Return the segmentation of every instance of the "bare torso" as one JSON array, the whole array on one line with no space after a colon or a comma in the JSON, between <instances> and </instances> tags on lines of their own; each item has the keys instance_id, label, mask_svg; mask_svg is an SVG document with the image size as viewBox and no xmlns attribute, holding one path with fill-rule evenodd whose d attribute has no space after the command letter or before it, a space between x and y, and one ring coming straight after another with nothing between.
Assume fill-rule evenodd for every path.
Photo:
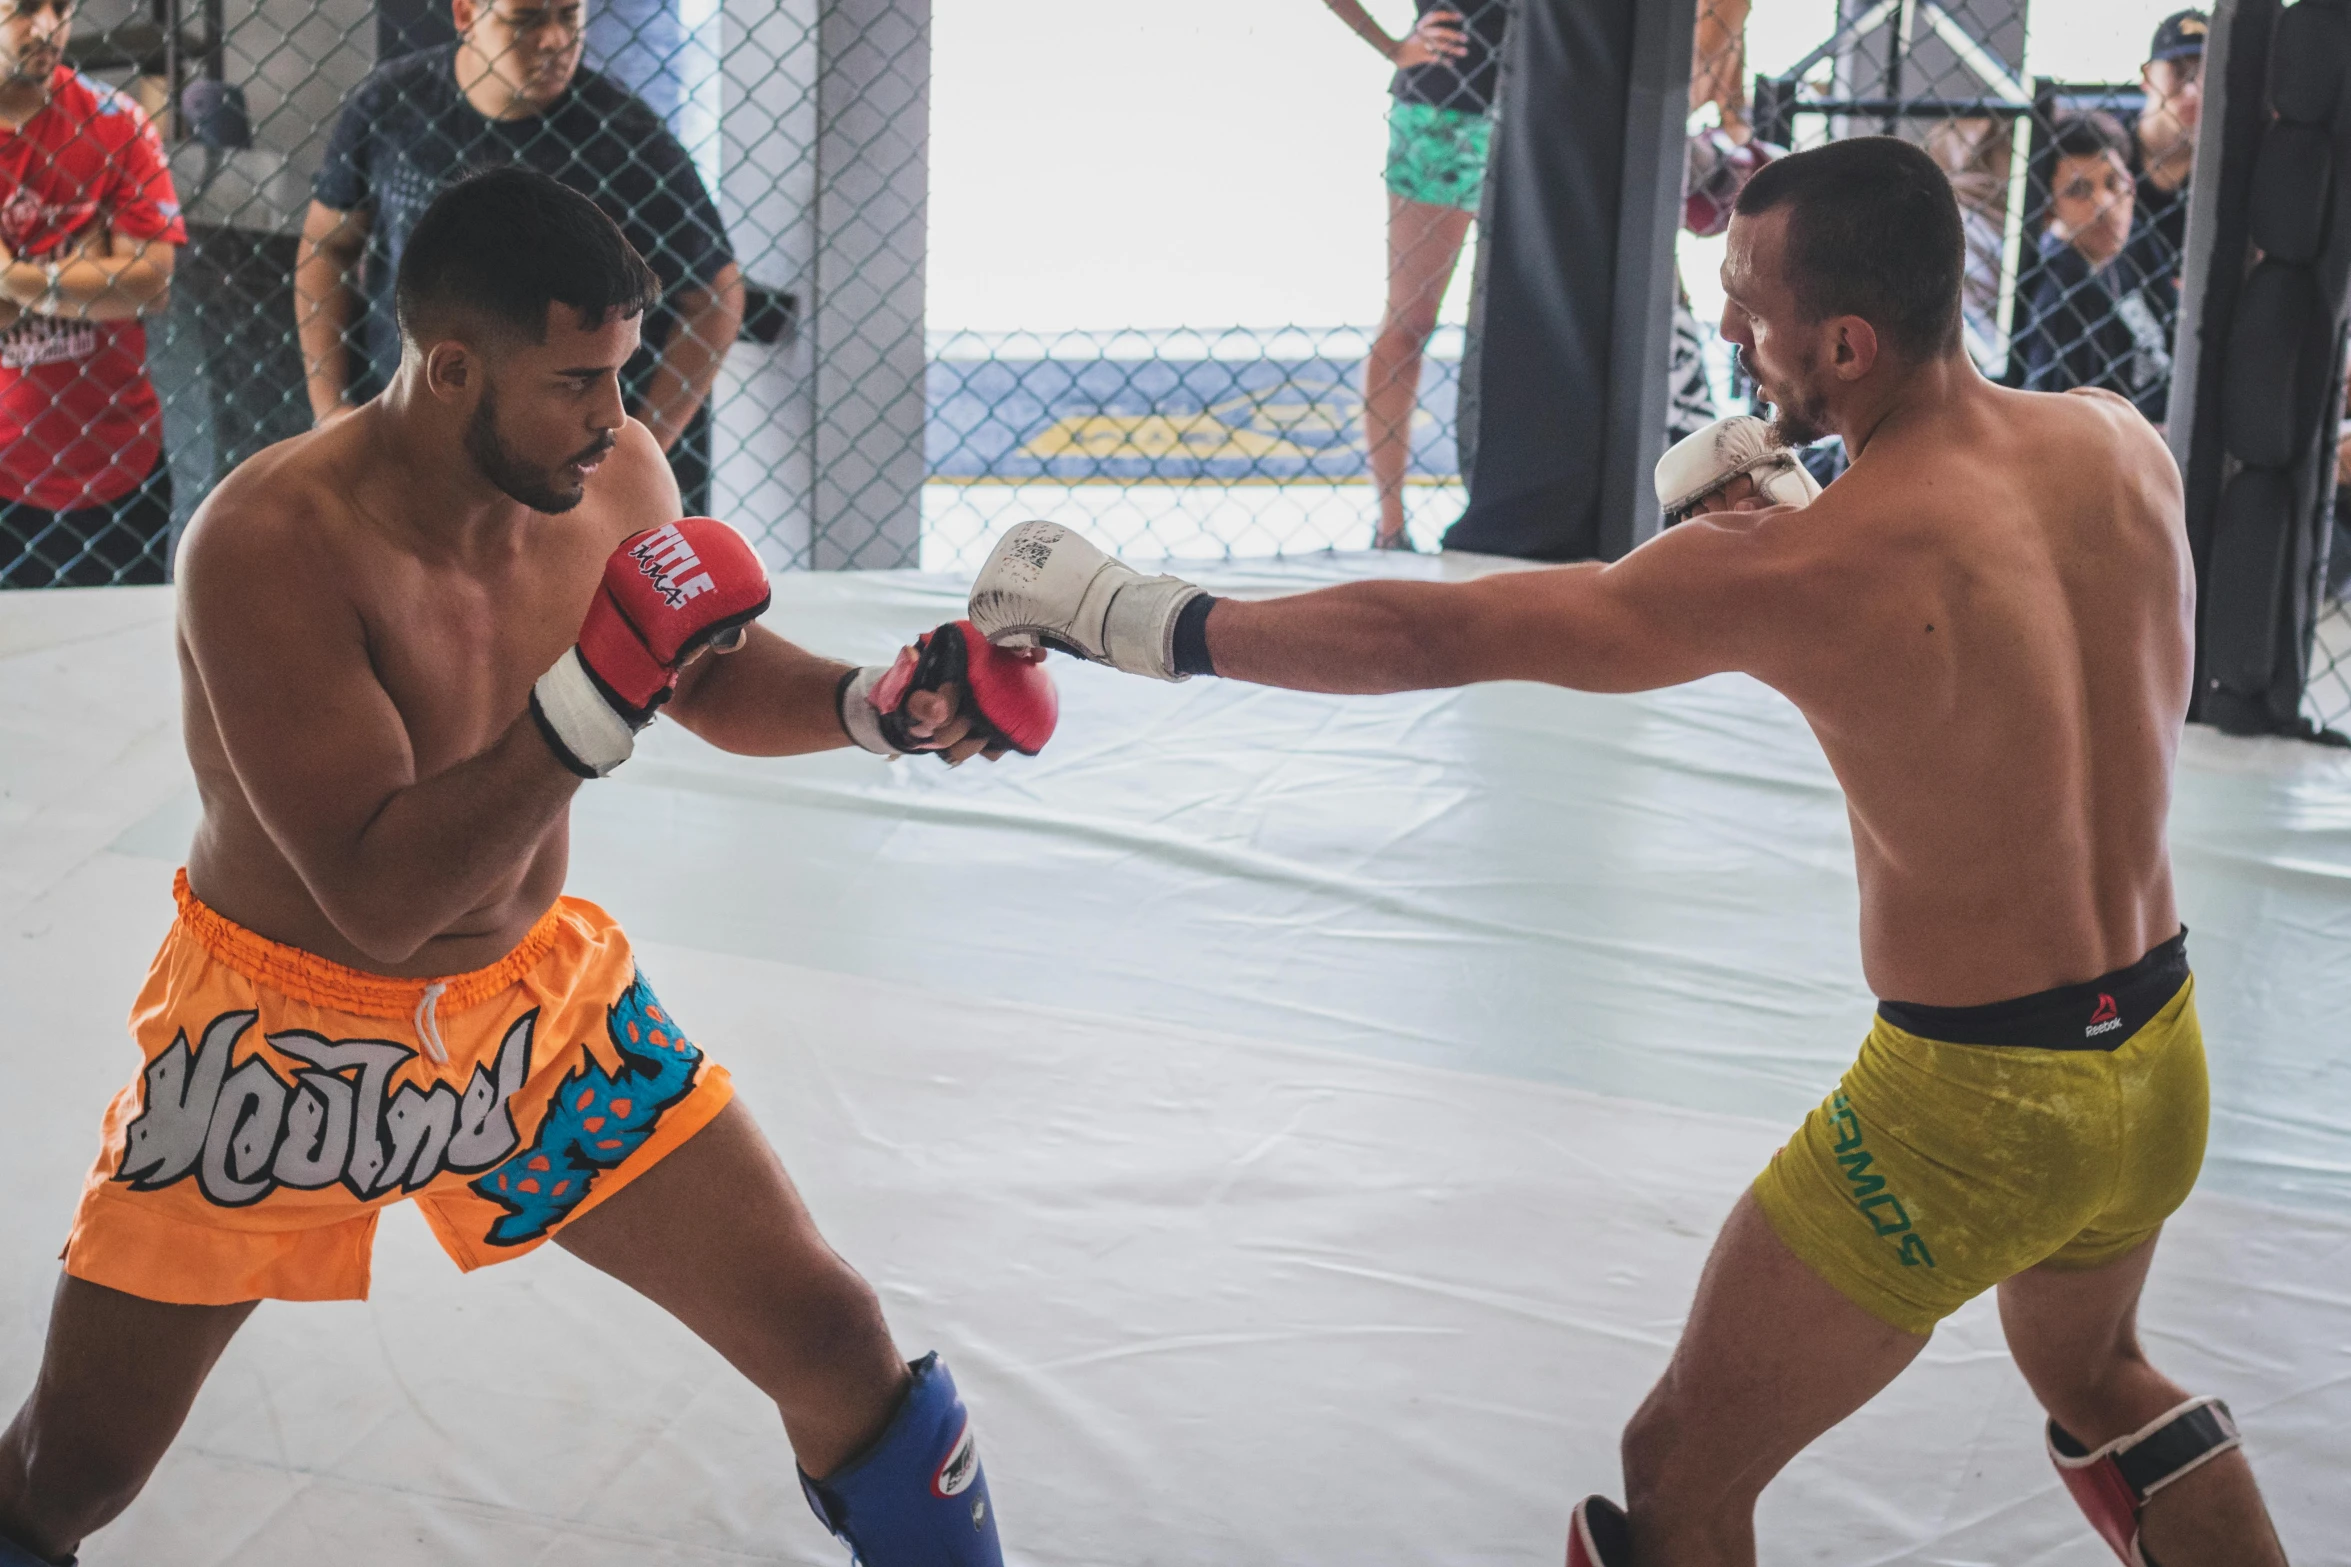
<instances>
[{"instance_id":1,"label":"bare torso","mask_svg":"<svg viewBox=\"0 0 2351 1567\"><path fill-rule=\"evenodd\" d=\"M1861 895L1861 946L1867 980L1878 996L1933 1005L1974 1005L2090 978L2131 962L2179 929L2165 835L2172 773L2191 688L2193 587L2177 472L2156 433L2118 398L2021 394L1976 382L1971 394L1872 438L1857 463L1811 507L1774 525L1800 531L1814 590L1803 592L1754 670L1794 700L1814 729L1849 799Z\"/></svg>"},{"instance_id":2,"label":"bare torso","mask_svg":"<svg viewBox=\"0 0 2351 1567\"><path fill-rule=\"evenodd\" d=\"M532 683L574 639L608 552L624 537L675 509L658 498L667 477L651 439L634 426L576 509L560 515L526 513L515 527L453 546L425 537L402 509L404 486L372 438L378 406L319 431L275 446L240 467L205 504L191 530L233 531L240 556L264 562L287 620L253 656L286 656L284 644L358 648L405 732L413 778L429 777L487 749L523 712ZM510 950L559 894L567 869L568 819L562 812L498 870L488 896L400 962L369 957L342 932L264 820L224 745L222 723L232 704L256 700L247 681L203 675L190 640L210 629L201 617L238 611L200 592L182 592L179 638L185 736L204 811L188 863L194 893L227 917L266 936L351 966L412 976L446 975L485 965ZM307 714L295 748L335 746L345 726L336 711Z\"/></svg>"}]
</instances>

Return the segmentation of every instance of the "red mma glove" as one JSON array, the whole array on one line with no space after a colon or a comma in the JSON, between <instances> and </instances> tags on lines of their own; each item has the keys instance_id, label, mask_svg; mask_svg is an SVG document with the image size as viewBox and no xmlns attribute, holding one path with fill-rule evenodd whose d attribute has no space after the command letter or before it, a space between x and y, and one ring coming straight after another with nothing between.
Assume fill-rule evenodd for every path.
<instances>
[{"instance_id":1,"label":"red mma glove","mask_svg":"<svg viewBox=\"0 0 2351 1567\"><path fill-rule=\"evenodd\" d=\"M927 633L888 666L870 666L845 675L840 690L840 715L845 730L860 746L886 756L938 749L934 742L914 736L905 706L910 693L955 685L961 690L961 715L971 719L973 735L984 739L988 750L1011 749L1026 755L1038 754L1053 734L1058 718L1058 693L1042 662L1029 655L995 646L979 635L969 621L955 621Z\"/></svg>"},{"instance_id":2,"label":"red mma glove","mask_svg":"<svg viewBox=\"0 0 2351 1567\"><path fill-rule=\"evenodd\" d=\"M679 671L705 646L739 644L742 627L765 611L771 599L766 569L749 543L733 527L711 518L689 518L630 536L609 557L576 643L533 687L530 710L557 757L583 777L605 777L632 753L634 738L672 693Z\"/></svg>"}]
</instances>

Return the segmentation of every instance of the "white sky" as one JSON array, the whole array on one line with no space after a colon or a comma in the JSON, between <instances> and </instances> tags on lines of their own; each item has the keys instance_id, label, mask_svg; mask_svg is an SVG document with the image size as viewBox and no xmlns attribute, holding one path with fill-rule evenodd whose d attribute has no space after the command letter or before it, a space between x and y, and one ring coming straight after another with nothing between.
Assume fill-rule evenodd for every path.
<instances>
[{"instance_id":1,"label":"white sky","mask_svg":"<svg viewBox=\"0 0 2351 1567\"><path fill-rule=\"evenodd\" d=\"M935 0L928 310L933 330L1370 324L1379 317L1384 269L1383 117L1388 66L1315 0L1185 0L1181 5L1119 0ZM2084 81L2133 78L2155 24L2181 0L2039 0L2026 71ZM1749 27L1750 70L1781 69L1834 28L1834 0L1756 0ZM1368 0L1393 33L1410 19L1410 0ZM1447 301L1456 320L1468 287L1463 276Z\"/></svg>"}]
</instances>

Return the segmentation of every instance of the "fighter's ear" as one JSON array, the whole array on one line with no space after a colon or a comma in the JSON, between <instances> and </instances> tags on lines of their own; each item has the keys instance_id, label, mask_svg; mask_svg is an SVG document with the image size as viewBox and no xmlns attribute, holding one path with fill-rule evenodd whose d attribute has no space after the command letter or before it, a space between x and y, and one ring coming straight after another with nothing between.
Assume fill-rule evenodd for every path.
<instances>
[{"instance_id":1,"label":"fighter's ear","mask_svg":"<svg viewBox=\"0 0 2351 1567\"><path fill-rule=\"evenodd\" d=\"M428 346L424 353L424 378L427 389L440 401L453 402L463 398L479 379L484 369L479 355L468 345L456 339L443 339Z\"/></svg>"},{"instance_id":2,"label":"fighter's ear","mask_svg":"<svg viewBox=\"0 0 2351 1567\"><path fill-rule=\"evenodd\" d=\"M1864 318L1849 315L1835 318L1831 323L1834 341L1832 367L1839 380L1854 381L1863 378L1870 372L1880 352L1879 338L1873 326Z\"/></svg>"}]
</instances>

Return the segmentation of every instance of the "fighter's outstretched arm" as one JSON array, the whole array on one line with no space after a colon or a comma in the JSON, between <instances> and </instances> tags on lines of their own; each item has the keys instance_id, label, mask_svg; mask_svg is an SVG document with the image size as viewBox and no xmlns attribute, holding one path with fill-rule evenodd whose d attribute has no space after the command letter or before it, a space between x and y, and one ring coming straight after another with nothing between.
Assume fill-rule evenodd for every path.
<instances>
[{"instance_id":1,"label":"fighter's outstretched arm","mask_svg":"<svg viewBox=\"0 0 2351 1567\"><path fill-rule=\"evenodd\" d=\"M1195 671L1308 691L1367 693L1457 686L1488 680L1529 680L1600 692L1652 689L1731 669L1766 674L1800 567L1792 507L1698 517L1659 536L1618 562L1499 572L1467 583L1361 582L1262 601L1215 600L1200 619L1199 590L1174 578L1143 578L1055 524L1026 524L1006 539L978 576L972 599L972 617L993 639L1038 639L1135 672L1170 678Z\"/></svg>"},{"instance_id":2,"label":"fighter's outstretched arm","mask_svg":"<svg viewBox=\"0 0 2351 1567\"><path fill-rule=\"evenodd\" d=\"M1533 680L1596 691L1631 691L1678 683L1723 667L1703 642L1643 601L1636 572L1591 563L1505 573L1461 583L1363 582L1263 601L1218 600L1203 624L1206 650L1219 676L1300 690L1359 693L1452 687L1492 680Z\"/></svg>"}]
</instances>

